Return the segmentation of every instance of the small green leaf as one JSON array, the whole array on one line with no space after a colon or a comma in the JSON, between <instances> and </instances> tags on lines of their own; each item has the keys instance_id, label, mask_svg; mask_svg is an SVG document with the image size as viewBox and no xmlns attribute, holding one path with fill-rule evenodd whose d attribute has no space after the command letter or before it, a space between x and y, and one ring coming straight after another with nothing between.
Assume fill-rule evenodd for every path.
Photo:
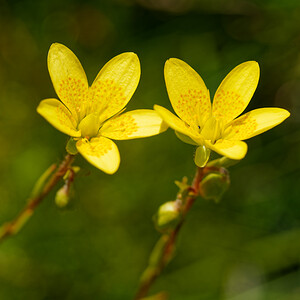
<instances>
[{"instance_id":1,"label":"small green leaf","mask_svg":"<svg viewBox=\"0 0 300 300\"><path fill-rule=\"evenodd\" d=\"M34 198L38 196L42 190L47 180L54 171L56 168L56 166L57 165L53 164L42 174L36 182L33 189L31 193L31 198Z\"/></svg>"}]
</instances>

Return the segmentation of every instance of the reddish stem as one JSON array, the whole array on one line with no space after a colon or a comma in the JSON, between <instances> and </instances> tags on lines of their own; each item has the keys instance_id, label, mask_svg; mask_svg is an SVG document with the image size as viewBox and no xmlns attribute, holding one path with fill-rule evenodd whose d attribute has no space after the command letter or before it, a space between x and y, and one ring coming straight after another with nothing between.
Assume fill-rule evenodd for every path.
<instances>
[{"instance_id":1,"label":"reddish stem","mask_svg":"<svg viewBox=\"0 0 300 300\"><path fill-rule=\"evenodd\" d=\"M167 240L163 249L163 252L160 260L156 267L157 268L150 269L149 276L147 276L146 280L143 280L140 285L134 299L139 300L143 298L147 295L150 288L156 279L161 273L172 257L174 250L176 241L181 228L185 220L185 218L192 206L199 193L200 182L208 171L210 171L205 168L200 168L198 167L191 186L190 188L190 192L185 201L184 200L184 205L182 209L182 218L180 222L170 234L165 236Z\"/></svg>"},{"instance_id":2,"label":"reddish stem","mask_svg":"<svg viewBox=\"0 0 300 300\"><path fill-rule=\"evenodd\" d=\"M57 170L49 179L42 190L36 197L30 198L27 204L24 208L15 219L4 225L1 233L0 231L0 243L8 237L16 234L19 230L24 224L31 216L36 208L42 201L65 174L73 161L74 155L67 154L65 158L60 165ZM53 171L55 170L56 166L53 164Z\"/></svg>"}]
</instances>

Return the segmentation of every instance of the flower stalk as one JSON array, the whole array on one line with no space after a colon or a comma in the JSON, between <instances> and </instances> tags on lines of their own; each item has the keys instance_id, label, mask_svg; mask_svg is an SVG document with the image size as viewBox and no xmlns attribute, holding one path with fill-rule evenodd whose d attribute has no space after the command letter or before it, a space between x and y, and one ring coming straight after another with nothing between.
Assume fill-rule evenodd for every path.
<instances>
[{"instance_id":1,"label":"flower stalk","mask_svg":"<svg viewBox=\"0 0 300 300\"><path fill-rule=\"evenodd\" d=\"M185 182L177 195L176 201L182 203L181 212L181 218L179 222L174 229L167 233L163 233L161 237L156 244L150 256L149 263L147 267L142 275L140 280L140 284L138 290L134 299L137 300L143 299L147 295L150 288L156 279L172 259L174 254L176 243L177 238L181 228L185 220L187 214L191 208L194 202L199 195L200 191L200 185L201 181L207 173L212 171L216 167L202 167L204 168L197 167L197 170L193 180L192 185L184 187Z\"/></svg>"},{"instance_id":2,"label":"flower stalk","mask_svg":"<svg viewBox=\"0 0 300 300\"><path fill-rule=\"evenodd\" d=\"M5 239L18 233L32 216L36 208L55 186L66 173L69 169L74 159L74 155L67 154L64 159L58 167L54 164L50 166L37 182L33 190L32 194L27 203L27 204L15 219L3 225L0 229L0 243L4 241Z\"/></svg>"}]
</instances>

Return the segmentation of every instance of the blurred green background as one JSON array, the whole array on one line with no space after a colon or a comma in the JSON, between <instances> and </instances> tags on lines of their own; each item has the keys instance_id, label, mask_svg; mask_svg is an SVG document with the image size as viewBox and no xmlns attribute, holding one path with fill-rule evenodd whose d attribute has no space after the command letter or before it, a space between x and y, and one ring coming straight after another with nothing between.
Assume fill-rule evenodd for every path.
<instances>
[{"instance_id":1,"label":"blurred green background","mask_svg":"<svg viewBox=\"0 0 300 300\"><path fill-rule=\"evenodd\" d=\"M215 0L128 0L84 1L56 0L42 1L26 0L22 1L0 0L0 224L10 220L22 209L36 179L51 163L60 161L64 156L67 137L55 129L35 112L40 100L56 96L49 77L46 62L47 52L52 42L60 42L72 49L81 61L91 83L102 66L113 56L126 51L135 51L141 60L142 70L141 82L127 109L150 108L156 103L171 108L164 85L163 66L166 59L176 57L183 59L199 72L213 95L220 82L231 69L240 63L249 60L257 60L261 68L261 76L258 88L247 110L268 106L284 107L291 112L291 117L278 127L248 141L249 151L245 159L230 169L232 185L220 204L199 199L195 204L181 233L176 258L166 269L154 286L150 293L167 290L172 300L251 300L278 299L293 300L300 299L300 192L299 186L300 136L299 126L300 106L300 3L296 0ZM153 227L152 216L162 203L174 199L177 189L173 182L187 175L191 180L195 170L193 159L194 147L178 141L172 129L163 134L146 139L117 142L122 160L119 171L113 176L106 175L91 166L80 157L75 160L83 169L75 182L75 196L69 208L62 210L56 207L53 193L39 206L34 216L19 235L5 241L0 247L0 300L75 299L132 299L141 273L146 265L149 254L159 235Z\"/></svg>"}]
</instances>

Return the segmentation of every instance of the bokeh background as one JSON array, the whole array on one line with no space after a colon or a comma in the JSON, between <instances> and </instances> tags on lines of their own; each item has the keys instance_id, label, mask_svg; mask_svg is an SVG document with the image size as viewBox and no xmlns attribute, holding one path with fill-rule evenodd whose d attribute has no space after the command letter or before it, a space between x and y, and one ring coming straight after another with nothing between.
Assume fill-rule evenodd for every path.
<instances>
[{"instance_id":1,"label":"bokeh background","mask_svg":"<svg viewBox=\"0 0 300 300\"><path fill-rule=\"evenodd\" d=\"M0 224L14 217L23 207L35 181L49 165L63 159L67 137L56 130L35 112L40 100L56 96L49 77L46 62L47 52L52 42L60 42L72 49L80 59L91 83L102 66L113 56L126 51L135 51L141 60L142 70L141 82L127 109L150 108L156 103L171 109L163 80L163 66L166 59L176 57L183 59L198 71L213 95L223 77L239 63L249 60L257 60L261 68L261 76L258 88L247 110L268 106L284 107L291 112L291 117L278 127L248 141L249 151L245 159L230 169L232 185L219 204L199 199L191 211L180 236L176 257L157 281L150 293L168 290L171 300L253 300L276 299L293 300L300 299L300 191L299 187L300 135L299 127L300 105L300 3L296 0L214 0L124 0L74 1L66 0L24 1L0 0ZM119 171L113 176L106 175L91 166L79 156L75 163L83 168L75 182L75 195L68 209L59 209L54 202L54 192L39 206L35 214L20 234L5 241L0 247L0 300L92 299L117 300L132 299L141 273L146 265L149 254L159 235L153 227L152 216L161 204L174 198L177 191L174 181L186 176L192 179L195 169L193 158L194 148L178 140L173 131L169 130L163 134L152 138L117 142L122 160Z\"/></svg>"}]
</instances>

